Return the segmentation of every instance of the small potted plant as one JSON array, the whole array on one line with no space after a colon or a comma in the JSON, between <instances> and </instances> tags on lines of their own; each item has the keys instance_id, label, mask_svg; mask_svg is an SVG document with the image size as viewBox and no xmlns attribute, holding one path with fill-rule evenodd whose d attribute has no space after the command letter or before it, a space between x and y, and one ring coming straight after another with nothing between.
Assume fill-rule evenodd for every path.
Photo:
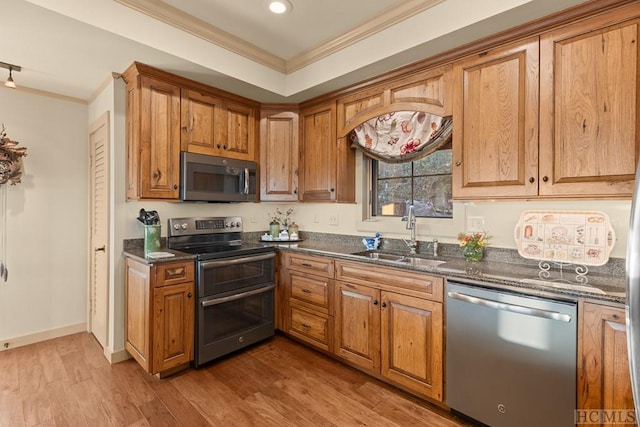
<instances>
[{"instance_id":1,"label":"small potted plant","mask_svg":"<svg viewBox=\"0 0 640 427\"><path fill-rule=\"evenodd\" d=\"M488 245L488 241L490 237L486 232L466 233L462 232L458 234L458 240L460 245L463 249L463 255L467 261L481 261L484 255L484 248Z\"/></svg>"},{"instance_id":2,"label":"small potted plant","mask_svg":"<svg viewBox=\"0 0 640 427\"><path fill-rule=\"evenodd\" d=\"M269 226L269 233L275 238L279 237L280 230L288 230L289 226L292 222L290 219L294 211L294 208L290 208L283 212L278 208L276 208L275 212L270 214L271 220Z\"/></svg>"}]
</instances>

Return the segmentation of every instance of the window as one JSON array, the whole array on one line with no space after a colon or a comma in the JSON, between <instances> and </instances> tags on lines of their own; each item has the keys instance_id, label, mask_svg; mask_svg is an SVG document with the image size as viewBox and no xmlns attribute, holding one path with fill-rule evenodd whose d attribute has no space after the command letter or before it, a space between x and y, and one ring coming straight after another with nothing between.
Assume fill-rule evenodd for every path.
<instances>
[{"instance_id":1,"label":"window","mask_svg":"<svg viewBox=\"0 0 640 427\"><path fill-rule=\"evenodd\" d=\"M387 163L371 159L371 216L404 216L408 211L408 206L414 204L416 216L423 217L452 218L452 150L448 148L439 150L421 159L404 163Z\"/></svg>"}]
</instances>

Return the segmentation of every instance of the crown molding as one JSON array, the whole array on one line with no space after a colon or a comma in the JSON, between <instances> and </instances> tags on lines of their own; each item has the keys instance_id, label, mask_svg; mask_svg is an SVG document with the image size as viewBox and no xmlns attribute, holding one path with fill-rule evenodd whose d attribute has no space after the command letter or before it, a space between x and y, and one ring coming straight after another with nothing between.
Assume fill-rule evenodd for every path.
<instances>
[{"instance_id":1,"label":"crown molding","mask_svg":"<svg viewBox=\"0 0 640 427\"><path fill-rule=\"evenodd\" d=\"M289 74L305 67L321 59L348 47L370 36L386 29L415 15L433 7L446 0L407 0L383 10L368 21L341 35L333 39L315 47L291 59L286 62L286 73Z\"/></svg>"},{"instance_id":2,"label":"crown molding","mask_svg":"<svg viewBox=\"0 0 640 427\"><path fill-rule=\"evenodd\" d=\"M284 74L290 74L379 32L415 15L433 7L446 0L408 0L402 1L382 11L366 22L333 39L319 45L288 60L283 59L191 15L160 0L113 0L116 2L216 45Z\"/></svg>"},{"instance_id":3,"label":"crown molding","mask_svg":"<svg viewBox=\"0 0 640 427\"><path fill-rule=\"evenodd\" d=\"M282 73L286 72L286 64L284 60L235 36L182 11L159 0L113 0L119 3L160 21L228 50Z\"/></svg>"}]
</instances>

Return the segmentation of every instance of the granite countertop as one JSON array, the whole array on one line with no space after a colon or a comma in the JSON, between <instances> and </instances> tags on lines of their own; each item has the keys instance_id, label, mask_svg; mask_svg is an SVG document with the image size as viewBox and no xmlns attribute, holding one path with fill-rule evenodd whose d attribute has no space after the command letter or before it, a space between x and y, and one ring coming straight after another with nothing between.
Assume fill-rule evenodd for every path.
<instances>
[{"instance_id":1,"label":"granite countertop","mask_svg":"<svg viewBox=\"0 0 640 427\"><path fill-rule=\"evenodd\" d=\"M453 279L478 281L509 288L518 288L527 293L555 294L562 297L581 298L624 304L626 297L626 283L624 275L603 274L590 272L584 276L577 275L575 266L565 265L562 269L552 263L549 271L544 271L538 266L491 261L486 259L479 262L467 262L464 258L456 257L440 256L436 258L446 262L434 267L429 267L391 261L371 259L353 254L364 250L363 246L354 246L341 243L319 242L307 240L296 243L272 242L262 244L273 246L280 250L296 251L333 257L337 259L362 262L424 272ZM398 254L408 255L406 251ZM420 257L429 258L428 256L418 255Z\"/></svg>"},{"instance_id":2,"label":"granite countertop","mask_svg":"<svg viewBox=\"0 0 640 427\"><path fill-rule=\"evenodd\" d=\"M561 297L582 298L619 304L624 304L626 299L626 280L623 274L604 273L591 270L584 276L576 275L575 266L566 265L561 269L552 263L549 271L543 271L539 266L528 263L501 262L485 258L479 262L467 262L464 258L444 255L436 258L446 262L434 267L423 266L384 260L377 260L353 254L364 251L364 246L337 241L307 239L296 243L276 242L258 242L255 246L272 246L278 250L293 251L332 257L336 259L369 263L376 265L419 271L456 280L481 282L511 289L520 290L529 294L555 295ZM156 264L196 259L193 255L162 247L159 251L174 253L173 257L154 259L146 258L142 247L125 246L124 255L149 264ZM408 255L407 251L384 250L384 252ZM419 253L418 257L430 258Z\"/></svg>"}]
</instances>

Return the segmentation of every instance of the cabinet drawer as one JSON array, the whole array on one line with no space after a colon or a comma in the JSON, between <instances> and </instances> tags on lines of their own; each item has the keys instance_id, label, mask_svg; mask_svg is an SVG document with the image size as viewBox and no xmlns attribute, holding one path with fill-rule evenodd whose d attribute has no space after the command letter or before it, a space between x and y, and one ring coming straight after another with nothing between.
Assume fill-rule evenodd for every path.
<instances>
[{"instance_id":1,"label":"cabinet drawer","mask_svg":"<svg viewBox=\"0 0 640 427\"><path fill-rule=\"evenodd\" d=\"M179 263L172 263L160 264L155 267L156 271L155 278L155 287L159 287L169 285L185 282L194 282L194 262L181 262Z\"/></svg>"},{"instance_id":2,"label":"cabinet drawer","mask_svg":"<svg viewBox=\"0 0 640 427\"><path fill-rule=\"evenodd\" d=\"M328 309L330 291L330 279L320 276L296 272L289 272L291 286L290 291L290 297L325 309Z\"/></svg>"},{"instance_id":3,"label":"cabinet drawer","mask_svg":"<svg viewBox=\"0 0 640 427\"><path fill-rule=\"evenodd\" d=\"M285 254L285 264L287 268L308 272L326 277L333 278L334 272L334 262L333 260L321 257L293 254Z\"/></svg>"},{"instance_id":4,"label":"cabinet drawer","mask_svg":"<svg viewBox=\"0 0 640 427\"><path fill-rule=\"evenodd\" d=\"M329 339L330 317L320 313L314 313L308 312L295 306L290 306L289 315L290 313L290 321L289 334L324 350L329 351Z\"/></svg>"},{"instance_id":5,"label":"cabinet drawer","mask_svg":"<svg viewBox=\"0 0 640 427\"><path fill-rule=\"evenodd\" d=\"M432 276L420 272L391 268L382 267L366 263L344 262L337 261L336 264L336 280L352 283L355 283L412 296L429 299L442 302L443 297L444 278Z\"/></svg>"}]
</instances>

